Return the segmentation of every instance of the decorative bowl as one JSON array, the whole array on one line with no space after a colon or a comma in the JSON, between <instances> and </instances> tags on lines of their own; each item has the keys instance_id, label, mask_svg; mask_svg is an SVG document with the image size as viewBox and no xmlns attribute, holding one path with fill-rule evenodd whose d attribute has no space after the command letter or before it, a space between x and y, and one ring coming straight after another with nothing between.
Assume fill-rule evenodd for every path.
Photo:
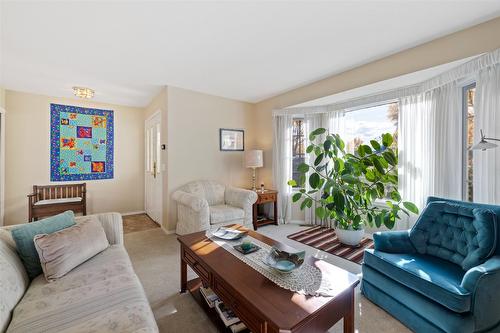
<instances>
[{"instance_id":1,"label":"decorative bowl","mask_svg":"<svg viewBox=\"0 0 500 333\"><path fill-rule=\"evenodd\" d=\"M269 254L264 261L267 265L273 268L282 273L289 273L298 268L303 264L305 256L305 251L299 251L287 246L286 247L282 246L273 246L271 249Z\"/></svg>"},{"instance_id":2,"label":"decorative bowl","mask_svg":"<svg viewBox=\"0 0 500 333\"><path fill-rule=\"evenodd\" d=\"M218 238L226 240L236 240L242 238L242 237L247 235L248 232L246 231L237 230L229 228L223 227L221 227L211 232L212 235Z\"/></svg>"}]
</instances>

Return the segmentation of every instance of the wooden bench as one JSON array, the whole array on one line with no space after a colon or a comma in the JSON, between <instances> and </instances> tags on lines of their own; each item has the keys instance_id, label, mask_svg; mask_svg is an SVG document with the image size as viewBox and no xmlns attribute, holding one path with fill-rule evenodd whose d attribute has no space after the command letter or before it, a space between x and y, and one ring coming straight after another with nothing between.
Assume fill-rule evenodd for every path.
<instances>
[{"instance_id":1,"label":"wooden bench","mask_svg":"<svg viewBox=\"0 0 500 333\"><path fill-rule=\"evenodd\" d=\"M82 183L78 184L50 185L33 185L33 193L28 195L29 222L35 221L42 217L52 216L71 209L75 213L81 213L86 216L86 183Z\"/></svg>"}]
</instances>

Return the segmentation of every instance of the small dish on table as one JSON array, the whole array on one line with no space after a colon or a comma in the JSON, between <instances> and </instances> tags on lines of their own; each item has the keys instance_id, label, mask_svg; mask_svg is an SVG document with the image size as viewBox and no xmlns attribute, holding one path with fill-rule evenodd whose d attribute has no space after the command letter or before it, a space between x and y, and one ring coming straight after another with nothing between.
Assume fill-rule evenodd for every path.
<instances>
[{"instance_id":1,"label":"small dish on table","mask_svg":"<svg viewBox=\"0 0 500 333\"><path fill-rule=\"evenodd\" d=\"M269 254L264 261L267 265L273 268L281 273L289 273L298 268L303 264L305 257L305 251L300 251L287 246L282 246L278 247L274 245L271 249Z\"/></svg>"}]
</instances>

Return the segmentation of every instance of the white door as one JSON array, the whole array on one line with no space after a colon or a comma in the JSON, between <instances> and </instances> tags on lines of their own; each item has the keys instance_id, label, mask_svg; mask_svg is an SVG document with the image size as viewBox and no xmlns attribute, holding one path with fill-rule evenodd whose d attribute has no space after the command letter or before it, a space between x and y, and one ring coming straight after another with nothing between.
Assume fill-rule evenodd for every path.
<instances>
[{"instance_id":1,"label":"white door","mask_svg":"<svg viewBox=\"0 0 500 333\"><path fill-rule=\"evenodd\" d=\"M160 112L157 112L145 121L145 141L146 145L145 150L145 210L148 216L160 225L162 216L162 183L161 162L160 158L161 154L161 137L160 139L161 123Z\"/></svg>"}]
</instances>

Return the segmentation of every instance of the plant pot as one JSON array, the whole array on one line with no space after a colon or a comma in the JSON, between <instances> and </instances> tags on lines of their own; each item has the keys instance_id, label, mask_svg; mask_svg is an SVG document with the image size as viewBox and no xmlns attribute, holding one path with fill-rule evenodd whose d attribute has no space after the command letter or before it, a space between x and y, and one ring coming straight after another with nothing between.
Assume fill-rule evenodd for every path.
<instances>
[{"instance_id":1,"label":"plant pot","mask_svg":"<svg viewBox=\"0 0 500 333\"><path fill-rule=\"evenodd\" d=\"M356 246L359 245L359 244L362 239L364 235L364 231L363 229L359 230L348 230L339 228L335 228L335 232L340 242L346 245L352 246Z\"/></svg>"}]
</instances>

